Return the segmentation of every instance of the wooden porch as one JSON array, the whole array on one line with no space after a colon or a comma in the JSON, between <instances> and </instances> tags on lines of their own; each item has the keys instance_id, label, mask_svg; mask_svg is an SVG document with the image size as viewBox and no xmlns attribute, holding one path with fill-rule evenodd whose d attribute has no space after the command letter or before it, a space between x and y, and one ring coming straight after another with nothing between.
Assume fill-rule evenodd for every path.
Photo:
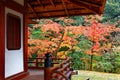
<instances>
[{"instance_id":1,"label":"wooden porch","mask_svg":"<svg viewBox=\"0 0 120 80\"><path fill-rule=\"evenodd\" d=\"M30 69L28 70L29 72L29 76L28 76L21 80L44 80L44 70L36 69Z\"/></svg>"},{"instance_id":2,"label":"wooden porch","mask_svg":"<svg viewBox=\"0 0 120 80\"><path fill-rule=\"evenodd\" d=\"M50 79L57 80L71 80L71 77L74 73L72 68L71 67L72 62L71 61L72 58L66 57L68 58L62 59L64 58L50 58L50 54L46 54L46 57L44 58L29 58L28 61L29 75L23 79L21 80L52 80Z\"/></svg>"}]
</instances>

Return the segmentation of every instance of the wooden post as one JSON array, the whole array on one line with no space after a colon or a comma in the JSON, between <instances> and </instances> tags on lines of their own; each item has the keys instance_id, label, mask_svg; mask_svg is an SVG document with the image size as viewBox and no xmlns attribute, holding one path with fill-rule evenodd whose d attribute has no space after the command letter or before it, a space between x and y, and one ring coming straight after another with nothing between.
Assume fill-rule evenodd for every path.
<instances>
[{"instance_id":1,"label":"wooden post","mask_svg":"<svg viewBox=\"0 0 120 80\"><path fill-rule=\"evenodd\" d=\"M36 59L36 68L38 68L38 59Z\"/></svg>"},{"instance_id":2,"label":"wooden post","mask_svg":"<svg viewBox=\"0 0 120 80\"><path fill-rule=\"evenodd\" d=\"M0 0L0 80L5 80L5 2L4 4L3 0Z\"/></svg>"},{"instance_id":3,"label":"wooden post","mask_svg":"<svg viewBox=\"0 0 120 80\"><path fill-rule=\"evenodd\" d=\"M48 53L44 56L46 57L45 60L45 64L44 62L45 66L43 67L45 67L44 72L44 80L50 80L51 78L51 64L50 53Z\"/></svg>"},{"instance_id":4,"label":"wooden post","mask_svg":"<svg viewBox=\"0 0 120 80\"><path fill-rule=\"evenodd\" d=\"M25 7L24 12L24 19L23 23L24 23L23 29L24 33L23 32L24 37L23 35L24 47L24 71L27 72L28 72L28 28L27 15L27 0L24 0L24 9Z\"/></svg>"}]
</instances>

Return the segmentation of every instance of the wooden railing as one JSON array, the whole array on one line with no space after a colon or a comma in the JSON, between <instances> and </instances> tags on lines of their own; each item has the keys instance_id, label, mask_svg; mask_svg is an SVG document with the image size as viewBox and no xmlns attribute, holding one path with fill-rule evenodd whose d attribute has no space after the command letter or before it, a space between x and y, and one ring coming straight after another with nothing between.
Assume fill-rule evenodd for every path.
<instances>
[{"instance_id":1,"label":"wooden railing","mask_svg":"<svg viewBox=\"0 0 120 80\"><path fill-rule=\"evenodd\" d=\"M44 62L45 58L29 58L28 61L28 68L31 69L31 68L34 69L44 69Z\"/></svg>"},{"instance_id":2,"label":"wooden railing","mask_svg":"<svg viewBox=\"0 0 120 80\"><path fill-rule=\"evenodd\" d=\"M69 57L62 59L64 58L54 58L46 57L44 58L29 58L28 63L29 68L42 69L44 69L44 80L71 80L71 76L73 72L72 68L71 67L71 63L72 65L71 60L73 58L69 58Z\"/></svg>"},{"instance_id":3,"label":"wooden railing","mask_svg":"<svg viewBox=\"0 0 120 80\"><path fill-rule=\"evenodd\" d=\"M28 68L31 69L44 69L45 67L44 68L45 58L29 58L28 61ZM66 59L60 58L51 58L52 62L51 63L51 67L52 67L60 63Z\"/></svg>"},{"instance_id":4,"label":"wooden railing","mask_svg":"<svg viewBox=\"0 0 120 80\"><path fill-rule=\"evenodd\" d=\"M73 71L70 65L73 63L70 62L71 58L68 58L66 59L56 66L51 68L51 74L52 72L51 78L55 80L70 80L71 78L71 76Z\"/></svg>"}]
</instances>

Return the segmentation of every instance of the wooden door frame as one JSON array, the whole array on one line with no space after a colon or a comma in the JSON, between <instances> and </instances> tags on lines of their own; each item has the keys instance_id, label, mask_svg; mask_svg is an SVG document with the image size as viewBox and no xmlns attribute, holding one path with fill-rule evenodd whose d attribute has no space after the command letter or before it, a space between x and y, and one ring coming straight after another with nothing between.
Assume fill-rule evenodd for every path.
<instances>
[{"instance_id":1,"label":"wooden door frame","mask_svg":"<svg viewBox=\"0 0 120 80\"><path fill-rule=\"evenodd\" d=\"M27 20L27 16L26 12L27 0L24 0L24 6L21 5L11 0L0 0L0 6L1 4L0 9L0 80L5 80L5 7L7 7L23 14L23 47L24 61L23 59L24 63L24 71L21 73L25 73L22 75L23 77L28 74L27 70L28 72L28 67L27 60L28 60L27 56L28 48L27 50L28 47L27 45L28 37L27 33L28 35L27 31L28 33L27 25L28 27ZM15 77L17 79L15 76L18 76L16 74L8 78L11 79L9 78ZM19 73L18 75L20 75Z\"/></svg>"}]
</instances>

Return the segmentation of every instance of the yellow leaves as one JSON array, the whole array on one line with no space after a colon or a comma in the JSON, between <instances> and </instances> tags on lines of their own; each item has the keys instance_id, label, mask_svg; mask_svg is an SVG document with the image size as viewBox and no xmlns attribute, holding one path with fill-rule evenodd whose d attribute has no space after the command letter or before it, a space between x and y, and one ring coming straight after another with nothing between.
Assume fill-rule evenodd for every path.
<instances>
[{"instance_id":1,"label":"yellow leaves","mask_svg":"<svg viewBox=\"0 0 120 80\"><path fill-rule=\"evenodd\" d=\"M97 52L93 52L93 55L97 56L101 56L101 53Z\"/></svg>"},{"instance_id":2,"label":"yellow leaves","mask_svg":"<svg viewBox=\"0 0 120 80\"><path fill-rule=\"evenodd\" d=\"M78 46L74 46L73 49L75 49L77 51L81 50L80 49Z\"/></svg>"},{"instance_id":3,"label":"yellow leaves","mask_svg":"<svg viewBox=\"0 0 120 80\"><path fill-rule=\"evenodd\" d=\"M57 55L59 57L63 56L65 53L64 51L60 51L62 52L58 52Z\"/></svg>"},{"instance_id":4,"label":"yellow leaves","mask_svg":"<svg viewBox=\"0 0 120 80\"><path fill-rule=\"evenodd\" d=\"M61 44L60 48L61 47L67 46L69 49L72 49L72 46L69 44Z\"/></svg>"},{"instance_id":5,"label":"yellow leaves","mask_svg":"<svg viewBox=\"0 0 120 80\"><path fill-rule=\"evenodd\" d=\"M70 26L72 27L68 27L68 29L70 32L71 33L75 35L76 36L77 36L84 33L84 30L85 28L81 26Z\"/></svg>"},{"instance_id":6,"label":"yellow leaves","mask_svg":"<svg viewBox=\"0 0 120 80\"><path fill-rule=\"evenodd\" d=\"M102 55L98 52L100 51L96 52L92 52L92 50L86 50L85 53L91 55L100 56Z\"/></svg>"},{"instance_id":7,"label":"yellow leaves","mask_svg":"<svg viewBox=\"0 0 120 80\"><path fill-rule=\"evenodd\" d=\"M31 54L37 53L38 49L37 47L28 47L28 56L32 57L31 56Z\"/></svg>"},{"instance_id":8,"label":"yellow leaves","mask_svg":"<svg viewBox=\"0 0 120 80\"><path fill-rule=\"evenodd\" d=\"M66 58L66 57L68 53L67 51L62 51L57 53L57 57L62 58Z\"/></svg>"},{"instance_id":9,"label":"yellow leaves","mask_svg":"<svg viewBox=\"0 0 120 80\"><path fill-rule=\"evenodd\" d=\"M28 42L30 46L31 47L28 47L29 58L31 55L31 54L36 53L39 55L43 54L44 55L43 53L46 52L52 52L56 50L57 44L51 41L47 40L31 39L29 39Z\"/></svg>"},{"instance_id":10,"label":"yellow leaves","mask_svg":"<svg viewBox=\"0 0 120 80\"><path fill-rule=\"evenodd\" d=\"M112 43L107 43L109 44L104 44L100 49L100 51L108 50L112 48Z\"/></svg>"},{"instance_id":11,"label":"yellow leaves","mask_svg":"<svg viewBox=\"0 0 120 80\"><path fill-rule=\"evenodd\" d=\"M95 15L96 19L98 19L100 22L103 18L103 17L99 15Z\"/></svg>"},{"instance_id":12,"label":"yellow leaves","mask_svg":"<svg viewBox=\"0 0 120 80\"><path fill-rule=\"evenodd\" d=\"M72 23L76 22L72 19L67 18L69 19L64 19L64 23L69 24L67 23Z\"/></svg>"},{"instance_id":13,"label":"yellow leaves","mask_svg":"<svg viewBox=\"0 0 120 80\"><path fill-rule=\"evenodd\" d=\"M120 52L120 46L116 47L115 46L111 49L115 52Z\"/></svg>"},{"instance_id":14,"label":"yellow leaves","mask_svg":"<svg viewBox=\"0 0 120 80\"><path fill-rule=\"evenodd\" d=\"M91 62L90 61L88 58L84 57L79 59L81 60L85 63Z\"/></svg>"},{"instance_id":15,"label":"yellow leaves","mask_svg":"<svg viewBox=\"0 0 120 80\"><path fill-rule=\"evenodd\" d=\"M84 21L87 22L92 23L94 21L101 21L103 19L102 16L94 15L87 15L89 16L84 16Z\"/></svg>"},{"instance_id":16,"label":"yellow leaves","mask_svg":"<svg viewBox=\"0 0 120 80\"><path fill-rule=\"evenodd\" d=\"M109 44L105 44L104 47L108 49L111 49L112 45L112 43L107 43Z\"/></svg>"},{"instance_id":17,"label":"yellow leaves","mask_svg":"<svg viewBox=\"0 0 120 80\"><path fill-rule=\"evenodd\" d=\"M91 55L93 54L91 50L86 50L85 53Z\"/></svg>"}]
</instances>

